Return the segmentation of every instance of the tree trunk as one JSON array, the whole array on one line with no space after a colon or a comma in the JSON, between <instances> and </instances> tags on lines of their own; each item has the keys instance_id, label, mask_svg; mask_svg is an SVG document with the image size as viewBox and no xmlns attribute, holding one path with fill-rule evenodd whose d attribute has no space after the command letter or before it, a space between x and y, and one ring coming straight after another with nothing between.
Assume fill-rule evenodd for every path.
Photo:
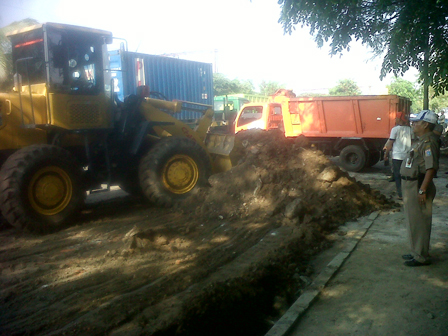
<instances>
[{"instance_id":1,"label":"tree trunk","mask_svg":"<svg viewBox=\"0 0 448 336\"><path fill-rule=\"evenodd\" d=\"M424 54L423 67L422 71L423 83L424 92L423 93L423 110L428 110L429 108L429 73L428 75L429 69L429 51L430 47L428 43L428 46Z\"/></svg>"}]
</instances>

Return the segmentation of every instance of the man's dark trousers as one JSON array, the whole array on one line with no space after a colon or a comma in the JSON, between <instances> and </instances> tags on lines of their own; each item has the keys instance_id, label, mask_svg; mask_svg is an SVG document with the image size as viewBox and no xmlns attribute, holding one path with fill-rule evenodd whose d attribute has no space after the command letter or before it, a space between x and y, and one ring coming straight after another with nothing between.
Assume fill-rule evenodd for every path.
<instances>
[{"instance_id":1,"label":"man's dark trousers","mask_svg":"<svg viewBox=\"0 0 448 336\"><path fill-rule=\"evenodd\" d=\"M393 168L393 176L395 181L397 192L399 197L402 197L401 176L400 173L400 168L402 164L403 160L398 160L394 159L392 160Z\"/></svg>"}]
</instances>

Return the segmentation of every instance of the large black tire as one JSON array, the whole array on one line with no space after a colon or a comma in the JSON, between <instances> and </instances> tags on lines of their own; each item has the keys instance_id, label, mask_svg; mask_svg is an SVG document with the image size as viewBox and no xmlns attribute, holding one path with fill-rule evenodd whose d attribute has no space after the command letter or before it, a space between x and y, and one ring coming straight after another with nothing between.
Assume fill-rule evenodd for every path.
<instances>
[{"instance_id":1,"label":"large black tire","mask_svg":"<svg viewBox=\"0 0 448 336\"><path fill-rule=\"evenodd\" d=\"M140 185L146 197L152 202L164 207L169 207L183 200L196 192L199 188L207 185L209 176L211 175L211 164L208 156L205 150L197 143L189 139L181 137L170 137L163 139L152 148L142 159L139 166L139 171Z\"/></svg>"},{"instance_id":2,"label":"large black tire","mask_svg":"<svg viewBox=\"0 0 448 336\"><path fill-rule=\"evenodd\" d=\"M19 150L9 157L0 171L0 208L3 215L10 224L19 229L27 229L31 231L43 233L53 231L72 221L84 200L85 194L82 185L82 168L75 158L67 151L59 147L50 145L33 145Z\"/></svg>"},{"instance_id":3,"label":"large black tire","mask_svg":"<svg viewBox=\"0 0 448 336\"><path fill-rule=\"evenodd\" d=\"M140 184L139 179L138 173L138 169L135 169L128 173L119 183L119 187L124 191L133 196L138 197L144 197Z\"/></svg>"},{"instance_id":4,"label":"large black tire","mask_svg":"<svg viewBox=\"0 0 448 336\"><path fill-rule=\"evenodd\" d=\"M366 164L366 153L363 148L357 145L350 145L344 148L343 148L340 154L340 165L348 171L357 172L364 168Z\"/></svg>"},{"instance_id":5,"label":"large black tire","mask_svg":"<svg viewBox=\"0 0 448 336\"><path fill-rule=\"evenodd\" d=\"M371 167L378 163L380 161L381 153L378 151L370 151L369 153L369 157L365 165L367 167Z\"/></svg>"}]
</instances>

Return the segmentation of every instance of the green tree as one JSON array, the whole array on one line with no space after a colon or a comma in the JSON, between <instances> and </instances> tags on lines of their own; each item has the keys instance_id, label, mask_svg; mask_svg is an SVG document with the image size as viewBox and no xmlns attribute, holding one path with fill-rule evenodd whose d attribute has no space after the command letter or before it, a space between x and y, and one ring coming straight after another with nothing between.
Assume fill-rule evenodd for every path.
<instances>
[{"instance_id":1,"label":"green tree","mask_svg":"<svg viewBox=\"0 0 448 336\"><path fill-rule=\"evenodd\" d=\"M417 82L413 82L405 80L401 78L396 77L391 83L390 85L387 85L388 93L406 97L412 101L411 110L412 113L417 113L423 109L423 89L421 85ZM448 95L445 94L436 96L434 91L431 87L429 90L429 94L432 98L428 108L436 112L437 112L448 107Z\"/></svg>"},{"instance_id":2,"label":"green tree","mask_svg":"<svg viewBox=\"0 0 448 336\"><path fill-rule=\"evenodd\" d=\"M349 49L350 41L357 40L368 46L378 55L384 55L380 77L384 78L390 71L397 76L404 74L411 66L417 68L421 75L420 79L424 84L424 104L428 107L429 97L428 86L432 86L436 95L443 94L448 88L448 3L444 0L400 0L396 1L388 0L278 0L281 7L281 16L279 21L283 26L285 32L291 33L297 24L307 25L319 46L329 41L332 55L337 54Z\"/></svg>"},{"instance_id":3,"label":"green tree","mask_svg":"<svg viewBox=\"0 0 448 336\"><path fill-rule=\"evenodd\" d=\"M393 81L388 85L386 86L389 94L393 94L409 98L412 102L411 109L412 113L415 113L422 109L421 101L422 104L422 92L421 87L418 83L414 83L410 81L403 79L404 78L395 77Z\"/></svg>"},{"instance_id":4,"label":"green tree","mask_svg":"<svg viewBox=\"0 0 448 336\"><path fill-rule=\"evenodd\" d=\"M213 74L213 78L214 94L217 96L221 95L225 95L239 93L254 94L254 87L253 83L249 80L245 80L241 81L237 79L229 80L225 75L218 73Z\"/></svg>"},{"instance_id":5,"label":"green tree","mask_svg":"<svg viewBox=\"0 0 448 336\"><path fill-rule=\"evenodd\" d=\"M337 85L329 90L329 94L335 96L349 96L360 95L361 91L357 84L353 80L349 79L344 79L339 81Z\"/></svg>"},{"instance_id":6,"label":"green tree","mask_svg":"<svg viewBox=\"0 0 448 336\"><path fill-rule=\"evenodd\" d=\"M448 95L446 94L435 96L435 94L432 88L429 89L429 94L432 98L429 105L429 109L430 109L436 112L440 112L442 109L446 109L448 106ZM423 105L423 99L422 88L420 91L420 99L416 101L415 105L421 109L422 109Z\"/></svg>"},{"instance_id":7,"label":"green tree","mask_svg":"<svg viewBox=\"0 0 448 336\"><path fill-rule=\"evenodd\" d=\"M263 95L268 96L272 95L279 89L285 88L285 85L274 81L268 81L262 80L260 84L260 94Z\"/></svg>"},{"instance_id":8,"label":"green tree","mask_svg":"<svg viewBox=\"0 0 448 336\"><path fill-rule=\"evenodd\" d=\"M39 23L36 20L30 18L14 22L7 26L0 28L0 90L3 91L13 86L13 68L11 54L11 44L9 40L6 36L6 34L12 31Z\"/></svg>"},{"instance_id":9,"label":"green tree","mask_svg":"<svg viewBox=\"0 0 448 336\"><path fill-rule=\"evenodd\" d=\"M440 112L442 110L447 110L448 106L448 95L444 94L445 95L440 95L433 98L430 103L430 109L436 112ZM447 114L448 116L448 113L446 113Z\"/></svg>"},{"instance_id":10,"label":"green tree","mask_svg":"<svg viewBox=\"0 0 448 336\"><path fill-rule=\"evenodd\" d=\"M410 81L403 79L404 78L395 77L393 81L388 85L386 86L389 94L393 94L401 96L406 97L413 101L419 96L419 85Z\"/></svg>"}]
</instances>

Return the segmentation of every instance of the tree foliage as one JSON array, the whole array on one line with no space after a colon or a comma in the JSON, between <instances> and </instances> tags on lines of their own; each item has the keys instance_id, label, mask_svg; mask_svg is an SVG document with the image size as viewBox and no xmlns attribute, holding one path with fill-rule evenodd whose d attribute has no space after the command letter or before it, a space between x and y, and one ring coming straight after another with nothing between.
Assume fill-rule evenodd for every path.
<instances>
[{"instance_id":1,"label":"tree foliage","mask_svg":"<svg viewBox=\"0 0 448 336\"><path fill-rule=\"evenodd\" d=\"M394 94L408 98L412 101L411 110L412 113L417 113L423 109L423 90L421 85L417 82L413 82L396 77L389 85L387 85L389 95L390 94ZM433 97L431 100L429 107L432 111L438 112L443 109L448 109L448 95L445 94L437 96L434 96L434 91L430 90L429 94Z\"/></svg>"},{"instance_id":2,"label":"tree foliage","mask_svg":"<svg viewBox=\"0 0 448 336\"><path fill-rule=\"evenodd\" d=\"M429 94L432 98L429 104L428 108L436 112L440 112L442 110L447 110L448 106L448 96L446 93L441 95L435 96L435 91L431 88L430 87ZM423 104L424 101L423 92L422 88L419 89L419 94L411 107L413 111L417 112L423 109L424 109Z\"/></svg>"},{"instance_id":3,"label":"tree foliage","mask_svg":"<svg viewBox=\"0 0 448 336\"><path fill-rule=\"evenodd\" d=\"M432 85L436 94L441 94L448 89L448 1L444 0L316 0L278 0L282 10L279 22L283 25L284 31L290 33L294 30L296 25L308 26L318 45L322 46L325 42L330 42L331 54L337 54L349 49L353 40L360 41L369 47L378 55L384 55L381 72L381 79L391 72L398 76L406 72L412 66L419 70L427 84Z\"/></svg>"},{"instance_id":4,"label":"tree foliage","mask_svg":"<svg viewBox=\"0 0 448 336\"><path fill-rule=\"evenodd\" d=\"M245 80L241 81L237 79L229 80L225 75L218 73L213 74L213 78L214 94L218 96L219 95L225 95L239 93L254 94L254 87L253 83L249 80Z\"/></svg>"},{"instance_id":5,"label":"tree foliage","mask_svg":"<svg viewBox=\"0 0 448 336\"><path fill-rule=\"evenodd\" d=\"M6 34L12 31L39 23L36 20L29 18L23 20L14 22L7 26L0 28L0 90L2 91L8 87L12 86L13 78L13 70L11 54L11 44L9 40L6 36Z\"/></svg>"},{"instance_id":6,"label":"tree foliage","mask_svg":"<svg viewBox=\"0 0 448 336\"><path fill-rule=\"evenodd\" d=\"M402 78L396 77L390 84L386 86L389 94L393 94L405 97L410 99L414 103L411 107L413 113L417 112L417 111L423 109L415 104L416 102L421 100L422 96L422 91L420 85L404 79Z\"/></svg>"},{"instance_id":7,"label":"tree foliage","mask_svg":"<svg viewBox=\"0 0 448 336\"><path fill-rule=\"evenodd\" d=\"M360 95L361 91L356 82L350 79L344 79L339 81L337 85L329 90L329 94L335 96L349 96Z\"/></svg>"},{"instance_id":8,"label":"tree foliage","mask_svg":"<svg viewBox=\"0 0 448 336\"><path fill-rule=\"evenodd\" d=\"M446 94L442 95L440 95L433 98L430 103L430 109L436 112L440 112L441 110L448 111L448 95Z\"/></svg>"},{"instance_id":9,"label":"tree foliage","mask_svg":"<svg viewBox=\"0 0 448 336\"><path fill-rule=\"evenodd\" d=\"M278 89L282 89L285 88L285 85L274 81L268 81L262 80L260 84L260 86L259 90L261 95L268 96L273 95Z\"/></svg>"}]
</instances>

